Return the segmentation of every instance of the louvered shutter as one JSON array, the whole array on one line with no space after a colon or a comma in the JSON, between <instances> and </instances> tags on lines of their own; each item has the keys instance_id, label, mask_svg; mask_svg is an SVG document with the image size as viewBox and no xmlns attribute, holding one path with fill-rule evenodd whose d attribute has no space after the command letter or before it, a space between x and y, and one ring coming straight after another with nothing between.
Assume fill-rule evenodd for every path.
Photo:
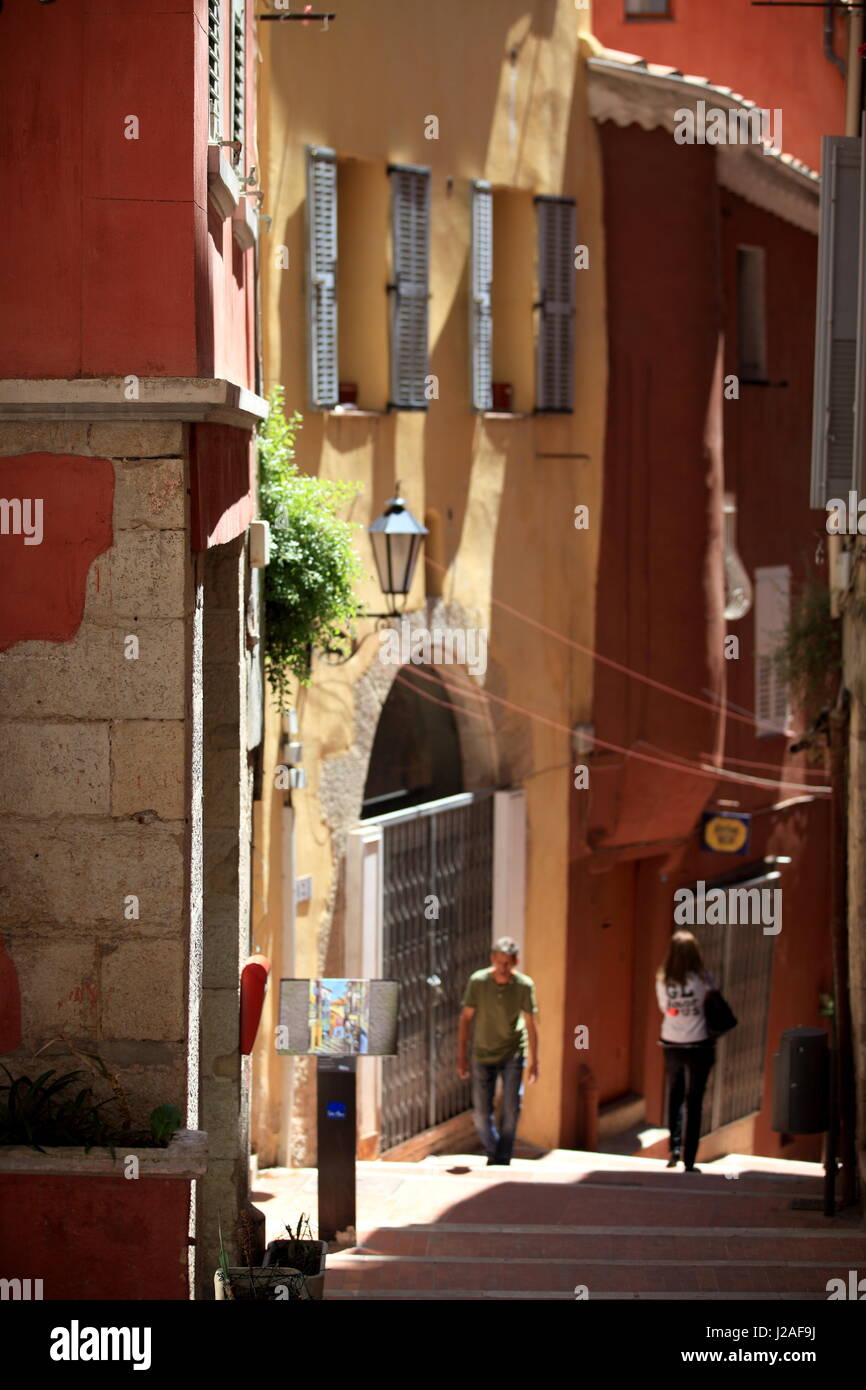
<instances>
[{"instance_id":1,"label":"louvered shutter","mask_svg":"<svg viewBox=\"0 0 866 1390\"><path fill-rule=\"evenodd\" d=\"M220 140L221 133L221 0L208 0L208 92L209 138L213 140Z\"/></svg>"},{"instance_id":2,"label":"louvered shutter","mask_svg":"<svg viewBox=\"0 0 866 1390\"><path fill-rule=\"evenodd\" d=\"M576 206L573 200L541 197L535 200L537 212L540 321L538 329L536 407L540 411L571 411L573 406L575 281Z\"/></svg>"},{"instance_id":3,"label":"louvered shutter","mask_svg":"<svg viewBox=\"0 0 866 1390\"><path fill-rule=\"evenodd\" d=\"M790 569L786 566L758 568L755 573L755 698L756 732L758 736L784 732L788 722L788 686L781 680L775 661L775 655L782 643L790 616Z\"/></svg>"},{"instance_id":4,"label":"louvered shutter","mask_svg":"<svg viewBox=\"0 0 866 1390\"><path fill-rule=\"evenodd\" d=\"M391 287L391 368L390 405L399 408L426 408L425 385L428 363L429 208L430 186L429 170L398 166L390 168L392 212L393 266L394 279Z\"/></svg>"},{"instance_id":5,"label":"louvered shutter","mask_svg":"<svg viewBox=\"0 0 866 1390\"><path fill-rule=\"evenodd\" d=\"M472 404L476 410L489 411L492 407L492 308L491 295L493 272L493 195L489 184L478 181L473 184L472 205L471 288L470 307L470 333L472 376Z\"/></svg>"},{"instance_id":6,"label":"louvered shutter","mask_svg":"<svg viewBox=\"0 0 866 1390\"><path fill-rule=\"evenodd\" d=\"M245 31L245 0L233 0L232 23L232 125L231 138L240 143L241 149L234 157L234 162L239 165L242 161L245 138L245 60L246 56Z\"/></svg>"},{"instance_id":7,"label":"louvered shutter","mask_svg":"<svg viewBox=\"0 0 866 1390\"><path fill-rule=\"evenodd\" d=\"M823 509L830 498L843 497L855 486L854 446L854 409L856 376L860 218L860 138L854 137L824 136L822 143L822 179L820 217L811 490L811 506Z\"/></svg>"},{"instance_id":8,"label":"louvered shutter","mask_svg":"<svg viewBox=\"0 0 866 1390\"><path fill-rule=\"evenodd\" d=\"M337 238L336 164L334 151L309 147L307 165L307 280L309 383L310 398L313 408L328 409L338 404L337 303L336 294Z\"/></svg>"}]
</instances>

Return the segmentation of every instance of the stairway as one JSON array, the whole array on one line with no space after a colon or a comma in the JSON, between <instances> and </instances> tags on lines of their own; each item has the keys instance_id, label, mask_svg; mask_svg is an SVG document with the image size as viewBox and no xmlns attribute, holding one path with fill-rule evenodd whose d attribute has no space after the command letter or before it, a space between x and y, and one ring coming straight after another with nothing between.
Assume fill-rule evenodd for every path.
<instances>
[{"instance_id":1,"label":"stairway","mask_svg":"<svg viewBox=\"0 0 866 1390\"><path fill-rule=\"evenodd\" d=\"M487 1168L477 1156L437 1156L416 1164L369 1163L359 1165L359 1214L362 1224L356 1247L329 1255L325 1298L377 1300L575 1299L580 1286L589 1299L827 1300L827 1281L855 1269L866 1274L866 1239L858 1210L830 1220L821 1214L822 1174L817 1165L731 1155L694 1174L667 1170L660 1161L611 1155L555 1151L539 1160L517 1160L507 1169Z\"/></svg>"}]
</instances>

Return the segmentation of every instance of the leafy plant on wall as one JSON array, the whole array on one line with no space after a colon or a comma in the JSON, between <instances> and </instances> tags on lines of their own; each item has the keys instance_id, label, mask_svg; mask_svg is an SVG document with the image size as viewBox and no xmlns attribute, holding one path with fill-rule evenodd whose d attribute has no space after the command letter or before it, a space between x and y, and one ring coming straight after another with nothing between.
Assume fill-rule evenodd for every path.
<instances>
[{"instance_id":1,"label":"leafy plant on wall","mask_svg":"<svg viewBox=\"0 0 866 1390\"><path fill-rule=\"evenodd\" d=\"M353 621L361 611L354 589L362 574L360 559L353 545L353 535L361 527L343 520L338 514L357 497L362 485L302 474L295 461L295 445L303 419L297 412L285 419L283 387L275 387L269 397L269 414L258 435L260 511L271 530L270 559L265 571L265 666L270 683L282 705L287 702L292 677L302 685L310 685L312 648L345 654L351 639Z\"/></svg>"}]
</instances>

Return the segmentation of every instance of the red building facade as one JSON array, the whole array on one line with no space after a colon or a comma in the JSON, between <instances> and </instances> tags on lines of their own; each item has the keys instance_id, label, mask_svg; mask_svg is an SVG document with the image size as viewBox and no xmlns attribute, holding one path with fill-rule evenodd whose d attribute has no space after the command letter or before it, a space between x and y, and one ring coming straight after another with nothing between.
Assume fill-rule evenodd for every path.
<instances>
[{"instance_id":1,"label":"red building facade","mask_svg":"<svg viewBox=\"0 0 866 1390\"><path fill-rule=\"evenodd\" d=\"M178 0L174 3L68 0L48 6L17 0L0 13L5 175L10 198L0 290L0 490L7 505L0 539L2 738L0 834L7 871L0 921L20 1000L20 1028L3 1060L14 1074L32 1071L34 1053L50 1042L50 1064L62 1071L78 1066L76 1049L97 1053L126 1095L135 1130L159 1104L177 1104L189 1134L151 1188L147 1297L188 1298L190 1233L195 1235L199 1286L213 1276L218 1216L242 1208L247 1193L246 1076L238 1048L238 969L249 952L250 815L255 751L260 738L259 573L250 566L246 536L255 505L254 427L263 416L256 305L258 243L254 92L254 14L243 0ZM21 1277L45 1272L43 1244L67 1212L88 1206L87 1182L106 1180L105 1168L68 1173L61 1158L44 1190L55 1192L53 1215L20 1203L28 1231L4 1228L0 1264ZM114 1200L104 1218L88 1296L112 1298L113 1245L127 1242L129 1213ZM27 1157L1 1156L0 1183L38 1180ZM44 1297L77 1296L56 1274ZM65 1201L56 1200L57 1183L85 1184Z\"/></svg>"},{"instance_id":2,"label":"red building facade","mask_svg":"<svg viewBox=\"0 0 866 1390\"><path fill-rule=\"evenodd\" d=\"M588 757L589 789L575 791L572 841L570 991L567 1018L588 1027L589 1050L574 1050L562 1126L575 1145L586 1143L596 1086L601 1138L635 1124L664 1127L664 1083L654 976L674 927L677 890L742 884L781 894L780 930L773 923L694 927L709 964L720 976L741 1023L721 1046L704 1113L704 1156L735 1151L818 1159L820 1139L783 1137L770 1130L771 1056L785 1027L821 1023L821 995L831 991L828 777L791 752L794 711L770 659L799 584L813 571L822 518L808 508L818 184L811 171L752 149L676 143L676 112L731 100L709 87L606 55L591 61L591 104L599 124L604 172L610 383L597 615L594 748ZM702 849L701 822L705 811L750 816L749 842L739 855ZM736 618L738 585L746 587L745 612Z\"/></svg>"}]
</instances>

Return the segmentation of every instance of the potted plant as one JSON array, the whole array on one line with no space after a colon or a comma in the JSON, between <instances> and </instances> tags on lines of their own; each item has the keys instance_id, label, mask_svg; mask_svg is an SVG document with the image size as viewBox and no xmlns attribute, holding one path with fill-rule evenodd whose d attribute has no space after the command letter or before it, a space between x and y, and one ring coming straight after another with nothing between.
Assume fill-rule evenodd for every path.
<instances>
[{"instance_id":1,"label":"potted plant","mask_svg":"<svg viewBox=\"0 0 866 1390\"><path fill-rule=\"evenodd\" d=\"M188 1228L192 1180L206 1173L206 1135L181 1129L182 1117L176 1106L162 1105L152 1111L148 1128L134 1129L131 1109L120 1082L97 1056L69 1047L95 1072L107 1079L114 1094L100 1100L83 1071L32 1068L17 1076L0 1063L0 1204L5 1212L0 1234L0 1267L16 1280L39 1280L46 1300L189 1299ZM58 1259L58 1250L76 1249L76 1260ZM136 1258L128 1258L132 1243Z\"/></svg>"},{"instance_id":2,"label":"potted plant","mask_svg":"<svg viewBox=\"0 0 866 1390\"><path fill-rule=\"evenodd\" d=\"M279 1301L323 1300L327 1242L313 1239L307 1216L301 1216L295 1232L288 1224L286 1237L275 1240L268 1245L263 1265L252 1265L248 1240L242 1235L242 1243L248 1264L236 1267L230 1266L220 1230L220 1267L213 1275L216 1301L250 1301L256 1299Z\"/></svg>"}]
</instances>

